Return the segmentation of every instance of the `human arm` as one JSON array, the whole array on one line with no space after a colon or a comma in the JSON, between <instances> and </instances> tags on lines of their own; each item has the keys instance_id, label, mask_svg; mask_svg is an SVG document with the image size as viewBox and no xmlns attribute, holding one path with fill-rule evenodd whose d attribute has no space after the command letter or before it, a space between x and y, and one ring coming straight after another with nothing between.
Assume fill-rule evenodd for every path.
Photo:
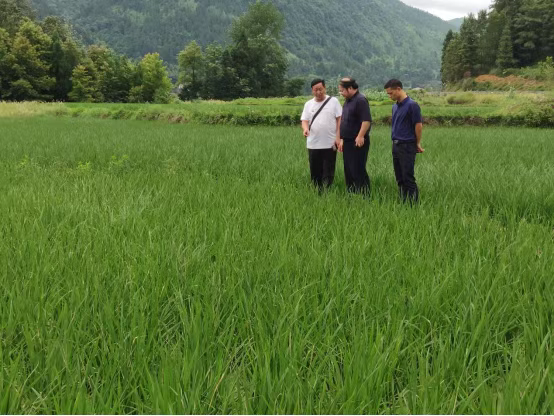
<instances>
[{"instance_id":1,"label":"human arm","mask_svg":"<svg viewBox=\"0 0 554 416\"><path fill-rule=\"evenodd\" d=\"M420 122L415 124L415 130L417 149L417 153L422 153L425 151L424 150L421 146L422 133L423 129L423 123Z\"/></svg>"},{"instance_id":2,"label":"human arm","mask_svg":"<svg viewBox=\"0 0 554 416\"><path fill-rule=\"evenodd\" d=\"M335 145L337 149L339 152L343 152L343 141L341 138L340 130L342 119L342 107L338 99L337 98L333 98L334 108L336 120L336 134Z\"/></svg>"},{"instance_id":3,"label":"human arm","mask_svg":"<svg viewBox=\"0 0 554 416\"><path fill-rule=\"evenodd\" d=\"M310 132L309 125L309 121L307 120L302 120L302 125L303 133L304 137L308 137Z\"/></svg>"},{"instance_id":4,"label":"human arm","mask_svg":"<svg viewBox=\"0 0 554 416\"><path fill-rule=\"evenodd\" d=\"M365 141L365 136L366 134L369 130L371 123L370 121L363 121L361 127L361 128L355 140L355 143L357 147L361 147L364 145Z\"/></svg>"},{"instance_id":5,"label":"human arm","mask_svg":"<svg viewBox=\"0 0 554 416\"><path fill-rule=\"evenodd\" d=\"M310 115L309 108L310 102L307 102L304 106L301 117L301 121L303 133L304 137L308 137L310 132Z\"/></svg>"},{"instance_id":6,"label":"human arm","mask_svg":"<svg viewBox=\"0 0 554 416\"><path fill-rule=\"evenodd\" d=\"M342 152L343 148L342 140L341 139L340 134L340 130L341 116L337 116L339 117L336 117L336 132L335 145L338 151Z\"/></svg>"},{"instance_id":7,"label":"human arm","mask_svg":"<svg viewBox=\"0 0 554 416\"><path fill-rule=\"evenodd\" d=\"M362 121L360 130L355 140L355 145L358 147L362 147L365 142L365 136L368 132L370 128L372 120L371 115L369 103L365 98L358 101L357 109L359 116Z\"/></svg>"},{"instance_id":8,"label":"human arm","mask_svg":"<svg viewBox=\"0 0 554 416\"><path fill-rule=\"evenodd\" d=\"M417 153L423 153L424 149L421 146L422 135L423 127L423 120L420 107L416 102L412 109L412 122L414 126L415 135L416 137Z\"/></svg>"}]
</instances>

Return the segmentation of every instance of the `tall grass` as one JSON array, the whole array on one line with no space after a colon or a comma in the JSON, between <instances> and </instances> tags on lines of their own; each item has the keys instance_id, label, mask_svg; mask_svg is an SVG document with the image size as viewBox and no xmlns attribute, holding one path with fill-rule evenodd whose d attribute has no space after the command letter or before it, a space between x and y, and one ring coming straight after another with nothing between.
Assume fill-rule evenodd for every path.
<instances>
[{"instance_id":1,"label":"tall grass","mask_svg":"<svg viewBox=\"0 0 554 416\"><path fill-rule=\"evenodd\" d=\"M372 198L346 195L339 159L336 183L329 193L319 196L309 185L307 155L298 128L197 126L110 120L41 118L37 119L0 119L0 295L0 413L552 413L554 408L553 343L554 217L554 169L550 159L554 148L550 131L513 128L437 128L425 130L425 154L418 156L417 175L421 190L421 204L413 209L397 202L391 164L389 129L374 128L368 168L372 179Z\"/></svg>"}]
</instances>

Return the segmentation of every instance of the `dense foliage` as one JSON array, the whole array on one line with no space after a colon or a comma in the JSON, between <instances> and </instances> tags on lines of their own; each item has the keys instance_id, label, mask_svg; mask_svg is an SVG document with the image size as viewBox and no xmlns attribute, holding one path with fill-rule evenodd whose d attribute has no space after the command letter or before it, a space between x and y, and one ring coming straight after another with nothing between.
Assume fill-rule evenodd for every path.
<instances>
[{"instance_id":1,"label":"dense foliage","mask_svg":"<svg viewBox=\"0 0 554 416\"><path fill-rule=\"evenodd\" d=\"M146 54L140 62L135 63L104 45L90 45L87 49L81 45L71 27L59 17L47 17L41 21L36 21L28 4L20 0L0 0L0 8L2 12L0 20L0 100L22 101L27 100L63 101L67 100L91 102L154 102L165 103L169 101L172 86L165 65L158 54Z\"/></svg>"},{"instance_id":2,"label":"dense foliage","mask_svg":"<svg viewBox=\"0 0 554 416\"><path fill-rule=\"evenodd\" d=\"M0 28L0 100L22 101L31 99L88 102L145 102L170 103L172 85L166 66L158 53L147 53L140 62L135 62L105 46L94 44L85 49L76 40L71 27L58 17L47 17L41 22L33 21L31 13L18 2L10 0L0 0L0 9L11 13L12 19L3 19L5 28ZM234 21L231 28L233 43L225 48L216 43L209 45L204 53L199 45L194 41L178 54L180 93L182 99L210 98L229 99L248 96L255 97L279 96L284 94L299 95L304 82L300 79L284 80L287 67L286 50L278 43L285 23L282 15L271 3L254 3L247 13Z\"/></svg>"},{"instance_id":3,"label":"dense foliage","mask_svg":"<svg viewBox=\"0 0 554 416\"><path fill-rule=\"evenodd\" d=\"M185 100L195 99L200 97L208 99L231 99L239 97L270 97L281 96L285 93L294 96L301 94L304 80L291 80L285 83L285 76L288 64L285 50L279 43L284 25L284 17L271 3L256 2L251 5L246 13L232 23L231 30L232 43L224 48L219 43L213 43L207 46L204 53L196 41L191 41L178 56L180 91L180 97Z\"/></svg>"},{"instance_id":4,"label":"dense foliage","mask_svg":"<svg viewBox=\"0 0 554 416\"><path fill-rule=\"evenodd\" d=\"M351 74L365 85L381 86L386 79L396 75L412 85L425 84L439 79L441 41L451 25L429 14L409 7L397 0L352 0L346 8L341 0L327 0L303 2L293 2L286 0L274 0L272 2L285 17L285 27L281 42L287 51L288 71L289 76L322 76L335 79L339 74ZM232 22L246 11L252 0L166 0L162 3L146 0L98 0L93 2L82 0L34 0L39 16L56 15L62 16L75 25L88 43L105 42L119 52L135 59L155 50L169 65L176 64L176 56L187 44L194 40L203 48L215 42L224 45L233 41L229 31Z\"/></svg>"},{"instance_id":5,"label":"dense foliage","mask_svg":"<svg viewBox=\"0 0 554 416\"><path fill-rule=\"evenodd\" d=\"M448 32L443 44L442 67L441 71L443 83L454 82L463 78L493 72L501 72L509 68L527 67L542 62L548 62L547 58L554 55L554 3L550 0L495 0L489 12L483 10L476 16L470 14L461 25L459 33Z\"/></svg>"}]
</instances>

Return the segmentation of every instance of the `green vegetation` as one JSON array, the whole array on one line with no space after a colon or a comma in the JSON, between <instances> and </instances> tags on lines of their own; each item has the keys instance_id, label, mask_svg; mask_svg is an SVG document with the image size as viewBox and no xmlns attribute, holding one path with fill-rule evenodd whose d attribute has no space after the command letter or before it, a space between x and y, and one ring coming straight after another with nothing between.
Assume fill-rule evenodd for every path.
<instances>
[{"instance_id":1,"label":"green vegetation","mask_svg":"<svg viewBox=\"0 0 554 416\"><path fill-rule=\"evenodd\" d=\"M0 118L0 148L0 266L0 413L460 413L550 414L554 411L553 345L554 286L552 131L515 128L426 128L425 154L418 156L417 173L421 189L421 204L413 209L398 203L391 165L389 128L374 128L369 164L373 192L370 200L346 195L339 157L336 182L330 193L320 196L309 185L307 156L299 128L232 127L46 117L38 118Z\"/></svg>"},{"instance_id":2,"label":"green vegetation","mask_svg":"<svg viewBox=\"0 0 554 416\"><path fill-rule=\"evenodd\" d=\"M218 44L209 45L204 53L196 41L192 41L178 54L179 78L181 85L180 99L191 100L199 98L210 99L232 99L240 97L276 97L283 96L286 88L289 95L301 95L304 83L303 79L295 85L293 80L286 84L285 75L288 66L285 50L279 43L284 26L284 19L281 13L270 3L254 2L246 13L232 23L231 36L233 43L225 48Z\"/></svg>"},{"instance_id":3,"label":"green vegetation","mask_svg":"<svg viewBox=\"0 0 554 416\"><path fill-rule=\"evenodd\" d=\"M58 103L53 104L35 103L0 103L0 117L9 117L45 114L77 117L146 120L159 120L175 123L199 122L207 124L258 125L283 126L299 125L303 105L310 97L264 99L244 98L228 102L222 101L204 101L184 102L166 105L122 104L104 104ZM500 94L475 94L471 93L435 95L419 91L409 92L421 104L426 125L504 125L538 127L554 127L554 96L550 94ZM391 124L391 103L384 91L363 91L370 100L374 124Z\"/></svg>"},{"instance_id":4,"label":"green vegetation","mask_svg":"<svg viewBox=\"0 0 554 416\"><path fill-rule=\"evenodd\" d=\"M167 68L158 53L148 53L136 64L105 46L91 45L85 50L76 42L71 28L58 18L48 17L43 22L35 22L23 14L23 8L17 8L17 3L13 3L14 9L7 9L18 23L11 26L4 24L12 33L0 26L0 99L15 101L30 100L92 102L168 103L175 100ZM199 98L228 100L240 97L263 97L301 94L305 81L300 79L285 80L287 65L286 51L279 43L284 24L284 18L272 4L257 2L250 6L248 12L233 22L231 29L233 43L225 48L216 44L209 45L204 53L198 44L193 41L178 55L179 69L180 97L186 101ZM6 3L12 0L0 0L0 11Z\"/></svg>"},{"instance_id":5,"label":"green vegetation","mask_svg":"<svg viewBox=\"0 0 554 416\"><path fill-rule=\"evenodd\" d=\"M446 98L447 103L450 104L469 104L475 101L476 100L476 96L474 94L470 93L466 93L462 94L458 94L450 95Z\"/></svg>"},{"instance_id":6,"label":"green vegetation","mask_svg":"<svg viewBox=\"0 0 554 416\"><path fill-rule=\"evenodd\" d=\"M346 11L342 0L324 0L317 2L292 2L288 0L269 1L285 16L285 27L281 44L286 50L290 76L320 76L330 79L342 75L352 75L363 85L380 87L394 75L415 86L439 81L440 57L440 46L445 34L452 26L436 17L417 9L412 8L397 0L351 0ZM72 23L88 43L105 42L119 53L137 59L150 52L159 52L162 58L171 65L177 65L176 55L191 41L195 41L203 48L215 43L225 46L230 42L229 29L233 21L247 11L252 0L227 1L223 0L166 0L161 4L147 0L98 0L94 2L82 0L33 0L40 17L51 15L60 16ZM402 28L403 38L395 37L393 28Z\"/></svg>"},{"instance_id":7,"label":"green vegetation","mask_svg":"<svg viewBox=\"0 0 554 416\"><path fill-rule=\"evenodd\" d=\"M551 64L554 53L554 3L550 0L495 0L489 13L484 9L476 17L472 14L465 18L458 33L448 32L443 44L441 72L443 83L453 83L463 79L483 74L504 75L509 68L531 67L541 62L549 70L554 71ZM539 69L544 80L544 68ZM535 72L527 71L528 75Z\"/></svg>"},{"instance_id":8,"label":"green vegetation","mask_svg":"<svg viewBox=\"0 0 554 416\"><path fill-rule=\"evenodd\" d=\"M0 61L0 100L20 101L27 100L103 102L147 102L166 103L170 101L171 82L166 69L158 54L146 54L138 64L104 46L92 45L85 50L77 41L71 27L58 18L49 17L40 22L34 21L25 13L21 3L10 0L0 0L0 10L10 14L6 21L0 21Z\"/></svg>"}]
</instances>

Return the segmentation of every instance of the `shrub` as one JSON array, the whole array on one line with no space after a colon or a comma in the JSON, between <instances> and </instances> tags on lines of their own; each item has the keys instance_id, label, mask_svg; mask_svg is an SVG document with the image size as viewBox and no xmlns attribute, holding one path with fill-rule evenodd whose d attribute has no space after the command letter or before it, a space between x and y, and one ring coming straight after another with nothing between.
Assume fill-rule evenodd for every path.
<instances>
[{"instance_id":1,"label":"shrub","mask_svg":"<svg viewBox=\"0 0 554 416\"><path fill-rule=\"evenodd\" d=\"M456 105L467 104L474 102L476 98L474 94L470 93L465 93L461 94L454 94L447 97L447 103Z\"/></svg>"},{"instance_id":2,"label":"shrub","mask_svg":"<svg viewBox=\"0 0 554 416\"><path fill-rule=\"evenodd\" d=\"M467 78L463 80L461 84L461 89L464 91L470 91L475 90L477 85L476 84L475 80L472 78Z\"/></svg>"}]
</instances>

